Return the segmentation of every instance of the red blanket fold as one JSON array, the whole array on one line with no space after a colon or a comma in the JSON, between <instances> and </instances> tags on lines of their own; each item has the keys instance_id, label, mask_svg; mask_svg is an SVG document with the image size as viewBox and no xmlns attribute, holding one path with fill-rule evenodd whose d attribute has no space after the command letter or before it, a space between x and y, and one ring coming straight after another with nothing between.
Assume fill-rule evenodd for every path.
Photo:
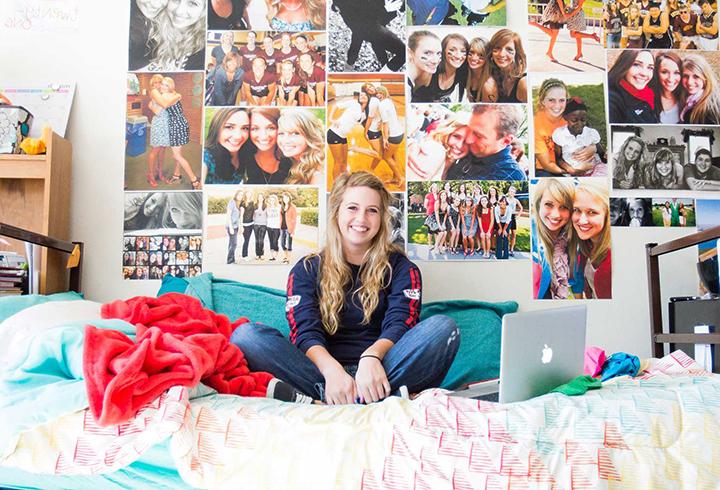
<instances>
[{"instance_id":1,"label":"red blanket fold","mask_svg":"<svg viewBox=\"0 0 720 490\"><path fill-rule=\"evenodd\" d=\"M119 318L137 326L136 343L119 331L86 326L84 344L83 367L91 412L99 425L110 425L125 422L132 418L142 406L156 398L165 390L175 385L194 386L201 381L220 392L245 396L265 396L272 375L264 372L250 372L243 354L229 339L234 328L249 320L242 318L231 324L227 317L203 308L199 300L182 294L170 293L159 298L139 297L107 304L102 307L102 318Z\"/></svg>"}]
</instances>

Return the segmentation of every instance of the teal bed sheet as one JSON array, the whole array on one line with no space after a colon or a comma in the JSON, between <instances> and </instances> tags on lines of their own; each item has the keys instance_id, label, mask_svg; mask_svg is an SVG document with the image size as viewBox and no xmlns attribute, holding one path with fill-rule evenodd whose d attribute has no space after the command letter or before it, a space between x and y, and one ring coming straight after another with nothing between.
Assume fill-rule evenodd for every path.
<instances>
[{"instance_id":1,"label":"teal bed sheet","mask_svg":"<svg viewBox=\"0 0 720 490\"><path fill-rule=\"evenodd\" d=\"M0 488L9 489L75 490L147 489L171 490L180 489L192 489L182 479L176 469L170 453L169 438L163 443L157 444L150 449L137 461L124 469L108 474L88 476L57 476L31 473L13 468L0 467Z\"/></svg>"}]
</instances>

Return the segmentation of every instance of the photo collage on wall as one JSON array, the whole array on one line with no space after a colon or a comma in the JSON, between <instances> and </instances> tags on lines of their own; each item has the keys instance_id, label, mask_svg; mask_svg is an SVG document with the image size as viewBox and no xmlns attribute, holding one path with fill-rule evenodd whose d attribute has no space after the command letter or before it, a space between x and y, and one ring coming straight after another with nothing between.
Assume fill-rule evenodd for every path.
<instances>
[{"instance_id":1,"label":"photo collage on wall","mask_svg":"<svg viewBox=\"0 0 720 490\"><path fill-rule=\"evenodd\" d=\"M323 246L319 231L329 190L342 172L366 170L378 176L393 195L393 241L404 247L411 260L491 262L501 260L531 262L534 299L608 299L612 297L611 226L696 227L694 198L720 189L718 133L717 4L708 1L552 0L509 2L505 0L379 0L360 4L350 0L250 0L246 2L158 2L131 0L126 137L123 277L143 280L167 273L189 277L203 270L231 278L245 264L290 264ZM188 239L188 256L168 249L172 237Z\"/></svg>"}]
</instances>

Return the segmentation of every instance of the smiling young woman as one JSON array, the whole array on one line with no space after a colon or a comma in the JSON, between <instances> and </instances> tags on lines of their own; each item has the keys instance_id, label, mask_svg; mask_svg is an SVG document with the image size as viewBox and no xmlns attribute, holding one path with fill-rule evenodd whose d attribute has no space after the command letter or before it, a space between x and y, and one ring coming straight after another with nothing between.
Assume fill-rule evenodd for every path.
<instances>
[{"instance_id":1,"label":"smiling young woman","mask_svg":"<svg viewBox=\"0 0 720 490\"><path fill-rule=\"evenodd\" d=\"M370 403L398 394L404 385L411 393L440 385L448 370L460 345L459 332L453 320L440 314L419 322L422 293L420 270L390 241L391 230L389 205L391 196L377 177L367 172L340 175L335 181L328 202L327 246L319 253L304 257L293 267L288 278L286 313L290 327L289 340L273 328L257 324L244 324L233 333L232 341L242 349L251 369L270 372L306 395L330 404Z\"/></svg>"}]
</instances>

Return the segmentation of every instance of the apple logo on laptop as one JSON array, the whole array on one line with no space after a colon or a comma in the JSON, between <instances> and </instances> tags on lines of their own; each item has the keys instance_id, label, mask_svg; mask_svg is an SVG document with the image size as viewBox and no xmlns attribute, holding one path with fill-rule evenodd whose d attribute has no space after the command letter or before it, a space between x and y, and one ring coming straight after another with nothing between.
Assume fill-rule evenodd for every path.
<instances>
[{"instance_id":1,"label":"apple logo on laptop","mask_svg":"<svg viewBox=\"0 0 720 490\"><path fill-rule=\"evenodd\" d=\"M542 351L542 356L541 361L543 364L547 364L551 362L553 354L553 350L546 344L544 344L544 347Z\"/></svg>"}]
</instances>

